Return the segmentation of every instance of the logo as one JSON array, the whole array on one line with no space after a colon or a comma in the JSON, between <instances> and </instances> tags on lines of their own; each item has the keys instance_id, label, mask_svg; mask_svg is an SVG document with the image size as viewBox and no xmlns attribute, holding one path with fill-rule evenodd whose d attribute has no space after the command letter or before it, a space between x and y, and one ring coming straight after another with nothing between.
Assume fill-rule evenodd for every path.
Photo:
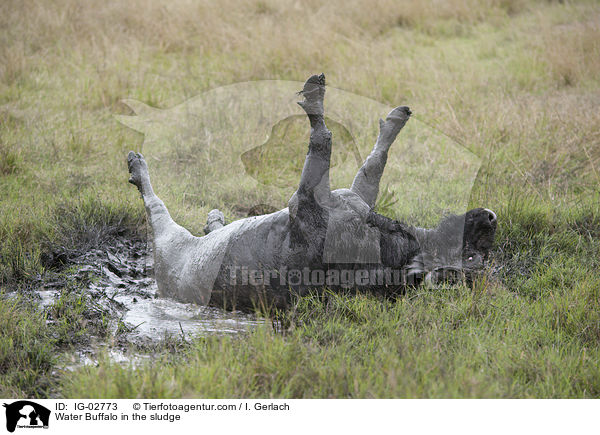
<instances>
[{"instance_id":1,"label":"logo","mask_svg":"<svg viewBox=\"0 0 600 435\"><path fill-rule=\"evenodd\" d=\"M8 404L2 404L6 409L6 427L9 432L14 432L16 428L48 428L51 411L45 407L34 402L25 400L21 400Z\"/></svg>"}]
</instances>

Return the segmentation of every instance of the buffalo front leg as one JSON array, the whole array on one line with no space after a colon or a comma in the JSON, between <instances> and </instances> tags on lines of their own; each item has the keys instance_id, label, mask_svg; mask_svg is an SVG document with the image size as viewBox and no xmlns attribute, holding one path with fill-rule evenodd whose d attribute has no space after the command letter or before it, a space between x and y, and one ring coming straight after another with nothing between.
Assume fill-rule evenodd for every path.
<instances>
[{"instance_id":1,"label":"buffalo front leg","mask_svg":"<svg viewBox=\"0 0 600 435\"><path fill-rule=\"evenodd\" d=\"M297 103L304 109L309 119L311 130L308 151L303 168L297 194L300 202L299 207L304 202L316 202L323 204L329 199L330 193L329 171L330 167L332 134L325 125L324 112L325 76L321 74L312 76L307 80L301 93L305 100Z\"/></svg>"},{"instance_id":2,"label":"buffalo front leg","mask_svg":"<svg viewBox=\"0 0 600 435\"><path fill-rule=\"evenodd\" d=\"M225 219L224 215L221 211L217 209L212 209L208 214L207 218L207 222L204 228L205 235L209 233L225 226Z\"/></svg>"},{"instance_id":3,"label":"buffalo front leg","mask_svg":"<svg viewBox=\"0 0 600 435\"><path fill-rule=\"evenodd\" d=\"M409 119L411 112L409 108L405 106L394 108L388 115L385 121L380 119L380 130L379 135L373 149L358 172L354 179L351 190L356 193L372 208L375 206L379 190L379 184L386 164L389 149L400 131Z\"/></svg>"},{"instance_id":4,"label":"buffalo front leg","mask_svg":"<svg viewBox=\"0 0 600 435\"><path fill-rule=\"evenodd\" d=\"M325 235L328 218L328 210L331 197L329 175L332 136L325 124L324 113L325 75L312 75L306 82L301 93L305 99L298 103L305 111L310 121L310 141L298 188L289 202L290 221L291 225L290 242L292 248L298 248L305 252L306 257L315 259L319 257Z\"/></svg>"}]
</instances>

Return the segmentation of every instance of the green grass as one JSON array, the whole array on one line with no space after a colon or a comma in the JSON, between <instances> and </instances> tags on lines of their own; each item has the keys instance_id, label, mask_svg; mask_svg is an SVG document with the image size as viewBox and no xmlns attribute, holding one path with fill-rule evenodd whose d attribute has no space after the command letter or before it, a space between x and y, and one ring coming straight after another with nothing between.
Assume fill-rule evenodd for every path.
<instances>
[{"instance_id":1,"label":"green grass","mask_svg":"<svg viewBox=\"0 0 600 435\"><path fill-rule=\"evenodd\" d=\"M369 296L345 297L328 294L325 302L315 297L302 299L290 315L291 330L282 336L265 327L242 338L224 338L210 337L196 340L184 356L173 360L161 358L142 368L125 367L105 361L97 368L85 368L69 377L63 393L69 397L295 397L379 398L384 397L596 397L600 392L598 348L590 344L598 339L598 315L583 314L585 304L576 307L557 306L552 298L532 301L505 290L493 290L482 286L474 292L470 289L449 289L444 291L412 293L397 301L383 301ZM579 284L573 289L572 299L593 299L599 295L585 286L600 284L596 281ZM580 328L595 325L595 330L583 336ZM559 299L565 297L565 290L554 296ZM531 322L544 317L544 322Z\"/></svg>"},{"instance_id":2,"label":"green grass","mask_svg":"<svg viewBox=\"0 0 600 435\"><path fill-rule=\"evenodd\" d=\"M218 6L210 2L110 1L95 5L68 0L45 2L8 0L0 9L0 150L0 289L17 290L24 296L0 299L0 396L184 397L599 397L600 335L600 197L600 81L600 9L595 1L506 0L429 2L377 1L365 15L363 2L228 2ZM440 129L482 160L468 204L492 208L500 218L491 274L472 288L438 290L417 289L396 300L328 295L326 302L307 297L287 314L285 334L263 328L238 338L213 336L193 341L188 347L162 347L153 362L135 369L105 361L98 366L53 376L61 352L92 334L106 335L87 322L96 315L82 288L67 287L51 311L43 313L27 302L43 277L58 273L71 256L125 233L134 237L145 232L145 214L138 193L127 182L125 155L131 149L145 151L155 176L155 188L178 222L200 235L209 209L221 206L230 220L241 216L235 205L239 198L283 200L283 193L241 184L228 161L199 174L207 155L195 142L183 149L168 141L144 144L142 135L117 123L114 114L133 115L120 101L132 98L165 110L212 88L244 81L268 79L302 80L323 70L330 85L390 105L408 104L418 120ZM389 215L431 223L437 213L420 212L414 204L430 205L434 200L414 184L405 184L407 192L385 179L386 192L377 205ZM374 133L366 126L355 139L362 154L371 146ZM232 132L228 146L247 146L246 131ZM357 108L357 116L385 116L365 108ZM421 149L409 157L427 160L427 152ZM439 196L451 194L456 186L449 182ZM160 164L150 155L176 157ZM211 180L229 173L219 184Z\"/></svg>"},{"instance_id":3,"label":"green grass","mask_svg":"<svg viewBox=\"0 0 600 435\"><path fill-rule=\"evenodd\" d=\"M48 377L53 366L55 357L51 335L44 321L44 317L26 302L20 299L2 299L0 307L0 394L4 397L16 397L24 395L36 396L44 393L48 386Z\"/></svg>"},{"instance_id":4,"label":"green grass","mask_svg":"<svg viewBox=\"0 0 600 435\"><path fill-rule=\"evenodd\" d=\"M598 219L598 209L560 215L551 210L531 210L531 204L522 205L523 209L511 208L512 225L501 226L496 262L506 268L494 276L484 276L470 287L431 290L415 289L394 301L361 294L354 297L332 294L302 298L280 321L285 332L276 334L269 325L238 338L209 337L196 339L181 356L164 355L144 367L123 366L104 360L97 369L86 367L68 377L63 394L68 397L360 397L470 397L521 398L596 397L600 394L600 277L597 273L600 243L581 223ZM517 263L515 257L527 259L524 267Z\"/></svg>"},{"instance_id":5,"label":"green grass","mask_svg":"<svg viewBox=\"0 0 600 435\"><path fill-rule=\"evenodd\" d=\"M43 311L39 309L37 300L27 290L16 294L6 295L0 292L0 397L49 397L57 394L58 388L56 367L61 366L59 359L62 353L71 351L82 345L89 343L92 335L101 338L109 336L108 321L91 322L94 318L102 315L88 299L83 288L68 283L61 291L57 299Z\"/></svg>"}]
</instances>

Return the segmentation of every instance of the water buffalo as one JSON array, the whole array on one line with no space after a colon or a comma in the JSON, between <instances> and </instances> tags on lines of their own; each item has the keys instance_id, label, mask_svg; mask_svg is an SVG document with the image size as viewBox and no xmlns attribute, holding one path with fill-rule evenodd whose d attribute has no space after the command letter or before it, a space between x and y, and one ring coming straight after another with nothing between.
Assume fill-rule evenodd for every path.
<instances>
[{"instance_id":1,"label":"water buffalo","mask_svg":"<svg viewBox=\"0 0 600 435\"><path fill-rule=\"evenodd\" d=\"M330 190L329 178L332 144L332 135L325 123L324 110L325 78L323 74L310 77L301 92L303 99L299 104L307 114L311 129L308 150L297 189L286 208L269 214L238 220L226 225L223 214L218 210L210 211L204 237L196 237L173 221L163 202L153 192L146 162L141 154L130 152L127 158L131 183L138 188L144 201L154 240L155 275L161 295L184 301L241 309L262 305L286 307L293 295L303 295L312 288L328 287L334 289L356 288L374 292L391 293L424 282L435 283L454 275L467 275L482 268L493 243L496 227L496 214L489 209L477 208L459 216L448 216L434 229L413 227L375 213L374 208L389 149L411 114L408 107L398 107L390 112L384 121L380 119L380 131L373 149L356 175L350 189Z\"/></svg>"}]
</instances>

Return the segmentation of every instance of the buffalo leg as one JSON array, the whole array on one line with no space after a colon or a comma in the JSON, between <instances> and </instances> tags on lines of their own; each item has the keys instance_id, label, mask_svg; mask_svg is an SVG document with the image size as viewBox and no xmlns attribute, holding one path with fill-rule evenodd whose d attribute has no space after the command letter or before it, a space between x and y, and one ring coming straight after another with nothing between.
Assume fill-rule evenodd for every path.
<instances>
[{"instance_id":1,"label":"buffalo leg","mask_svg":"<svg viewBox=\"0 0 600 435\"><path fill-rule=\"evenodd\" d=\"M409 108L405 106L401 106L396 108L389 113L385 121L380 119L380 130L379 135L373 149L358 172L354 179L351 190L356 193L373 209L379 192L379 184L387 161L388 151L400 131L404 126L408 120L411 114Z\"/></svg>"},{"instance_id":2,"label":"buffalo leg","mask_svg":"<svg viewBox=\"0 0 600 435\"><path fill-rule=\"evenodd\" d=\"M212 209L208 214L207 220L207 224L205 225L204 230L205 234L209 234L209 233L225 226L225 219L224 215L221 211L217 209Z\"/></svg>"},{"instance_id":3,"label":"buffalo leg","mask_svg":"<svg viewBox=\"0 0 600 435\"><path fill-rule=\"evenodd\" d=\"M305 84L301 93L305 100L298 103L304 110L309 118L311 130L308 151L297 190L289 201L290 229L290 248L302 251L304 259L309 259L307 264L310 268L314 262L319 262L322 255L323 245L327 228L331 196L329 177L332 135L325 125L323 105L325 90L325 78L323 74L310 77Z\"/></svg>"},{"instance_id":4,"label":"buffalo leg","mask_svg":"<svg viewBox=\"0 0 600 435\"><path fill-rule=\"evenodd\" d=\"M141 193L144 203L150 225L154 234L155 238L160 236L176 228L180 228L172 219L166 207L163 202L154 192L150 182L148 167L142 155L131 151L128 155L127 159L130 175L129 182L135 185Z\"/></svg>"},{"instance_id":5,"label":"buffalo leg","mask_svg":"<svg viewBox=\"0 0 600 435\"><path fill-rule=\"evenodd\" d=\"M310 77L305 84L302 93L305 99L298 103L305 111L309 119L311 128L309 147L302 172L297 194L300 209L307 202L315 202L324 205L329 198L330 192L329 173L331 153L331 133L325 125L323 104L325 89L325 78L323 74Z\"/></svg>"}]
</instances>

